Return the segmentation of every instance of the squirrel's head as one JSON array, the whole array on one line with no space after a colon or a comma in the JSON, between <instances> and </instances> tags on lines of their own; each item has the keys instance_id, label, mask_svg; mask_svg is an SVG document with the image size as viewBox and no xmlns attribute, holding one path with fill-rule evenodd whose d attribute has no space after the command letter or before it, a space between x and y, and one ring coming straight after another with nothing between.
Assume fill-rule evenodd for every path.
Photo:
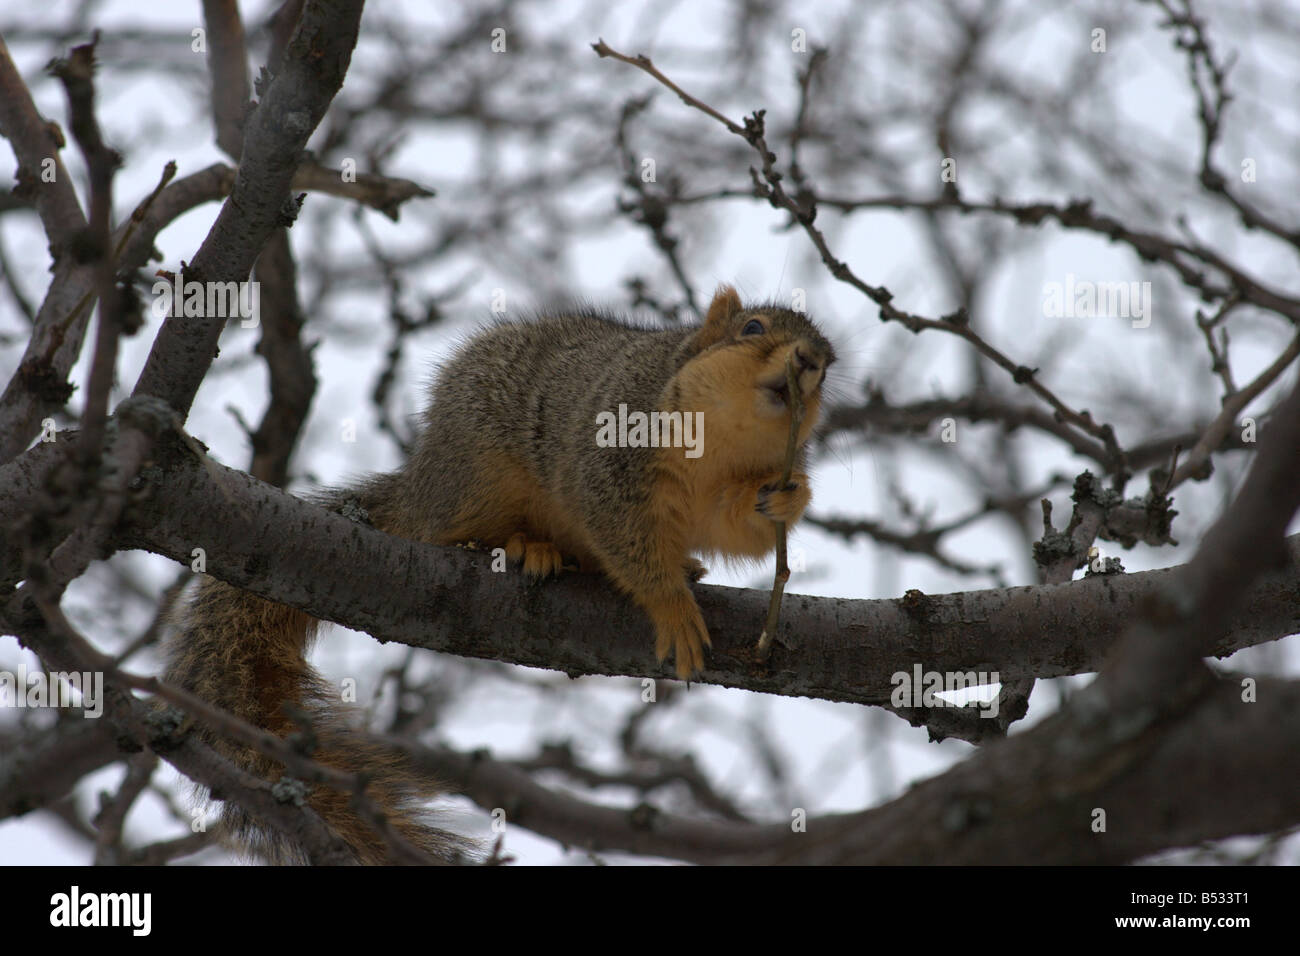
<instances>
[{"instance_id":1,"label":"squirrel's head","mask_svg":"<svg viewBox=\"0 0 1300 956\"><path fill-rule=\"evenodd\" d=\"M805 314L771 304L745 307L734 288L724 285L715 294L705 319L692 340L692 391L697 392L688 399L703 405L730 406L737 412L749 411L755 420L772 425L774 433L789 427L790 400L787 367L792 367L806 409L799 436L800 444L807 439L820 411L821 391L828 366L836 359L833 346ZM743 394L737 394L737 385L743 386Z\"/></svg>"}]
</instances>

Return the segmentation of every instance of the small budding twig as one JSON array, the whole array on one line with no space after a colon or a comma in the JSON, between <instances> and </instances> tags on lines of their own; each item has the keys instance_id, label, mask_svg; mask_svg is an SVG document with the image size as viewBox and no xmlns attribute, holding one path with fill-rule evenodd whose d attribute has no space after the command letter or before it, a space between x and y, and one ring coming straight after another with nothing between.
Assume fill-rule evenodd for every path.
<instances>
[{"instance_id":1,"label":"small budding twig","mask_svg":"<svg viewBox=\"0 0 1300 956\"><path fill-rule=\"evenodd\" d=\"M765 625L758 642L755 653L757 661L765 662L770 654L772 639L777 627L784 590L790 576L787 560L787 524L782 521L773 521L776 531L776 564L773 587ZM782 489L790 483L798 440L798 431L806 411L792 358L788 357L786 363L786 374L791 413L784 467L780 484Z\"/></svg>"}]
</instances>

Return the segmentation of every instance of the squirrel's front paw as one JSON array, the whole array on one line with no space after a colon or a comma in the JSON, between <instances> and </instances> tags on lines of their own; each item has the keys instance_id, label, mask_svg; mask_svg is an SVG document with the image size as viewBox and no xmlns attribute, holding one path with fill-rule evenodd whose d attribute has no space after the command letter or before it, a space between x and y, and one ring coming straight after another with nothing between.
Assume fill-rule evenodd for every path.
<instances>
[{"instance_id":1,"label":"squirrel's front paw","mask_svg":"<svg viewBox=\"0 0 1300 956\"><path fill-rule=\"evenodd\" d=\"M528 541L523 533L516 533L508 541L505 548L507 560L516 563L522 562L522 570L528 577L541 578L559 574L563 566L563 555L551 542Z\"/></svg>"},{"instance_id":2,"label":"squirrel's front paw","mask_svg":"<svg viewBox=\"0 0 1300 956\"><path fill-rule=\"evenodd\" d=\"M704 648L711 645L709 635L698 607L690 593L686 593L672 597L648 609L656 630L656 654L659 661L664 661L670 651L674 653L677 673L680 679L687 680L704 667Z\"/></svg>"},{"instance_id":3,"label":"squirrel's front paw","mask_svg":"<svg viewBox=\"0 0 1300 956\"><path fill-rule=\"evenodd\" d=\"M791 524L798 521L809 502L811 497L807 475L792 472L791 481L781 487L779 478L759 487L755 510L771 520Z\"/></svg>"}]
</instances>

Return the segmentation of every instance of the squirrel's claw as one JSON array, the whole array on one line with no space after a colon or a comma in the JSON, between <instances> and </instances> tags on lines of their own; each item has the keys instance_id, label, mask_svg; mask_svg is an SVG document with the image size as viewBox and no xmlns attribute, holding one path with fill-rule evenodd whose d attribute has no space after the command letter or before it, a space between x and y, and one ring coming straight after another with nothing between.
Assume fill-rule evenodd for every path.
<instances>
[{"instance_id":1,"label":"squirrel's claw","mask_svg":"<svg viewBox=\"0 0 1300 956\"><path fill-rule=\"evenodd\" d=\"M508 541L505 548L507 559L515 563L522 563L522 571L531 578L542 578L559 574L563 566L563 555L551 542L528 541L523 533L516 533Z\"/></svg>"},{"instance_id":2,"label":"squirrel's claw","mask_svg":"<svg viewBox=\"0 0 1300 956\"><path fill-rule=\"evenodd\" d=\"M648 609L656 629L656 656L660 662L664 661L670 651L674 654L677 674L680 679L688 680L704 667L704 648L712 645L700 611L688 590Z\"/></svg>"},{"instance_id":3,"label":"squirrel's claw","mask_svg":"<svg viewBox=\"0 0 1300 956\"><path fill-rule=\"evenodd\" d=\"M755 507L758 512L771 520L792 524L798 521L811 499L807 476L795 474L790 481L780 487L778 480L759 486Z\"/></svg>"}]
</instances>

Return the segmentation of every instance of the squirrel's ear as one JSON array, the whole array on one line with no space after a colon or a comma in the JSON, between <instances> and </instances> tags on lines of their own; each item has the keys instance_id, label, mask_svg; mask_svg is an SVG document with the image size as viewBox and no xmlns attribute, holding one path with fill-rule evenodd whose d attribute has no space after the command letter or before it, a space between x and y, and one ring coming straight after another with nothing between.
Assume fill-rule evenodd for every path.
<instances>
[{"instance_id":1,"label":"squirrel's ear","mask_svg":"<svg viewBox=\"0 0 1300 956\"><path fill-rule=\"evenodd\" d=\"M733 286L724 284L719 286L709 306L704 323L696 337L696 343L702 350L725 337L730 325L730 319L737 313L743 310L743 305L739 296Z\"/></svg>"}]
</instances>

